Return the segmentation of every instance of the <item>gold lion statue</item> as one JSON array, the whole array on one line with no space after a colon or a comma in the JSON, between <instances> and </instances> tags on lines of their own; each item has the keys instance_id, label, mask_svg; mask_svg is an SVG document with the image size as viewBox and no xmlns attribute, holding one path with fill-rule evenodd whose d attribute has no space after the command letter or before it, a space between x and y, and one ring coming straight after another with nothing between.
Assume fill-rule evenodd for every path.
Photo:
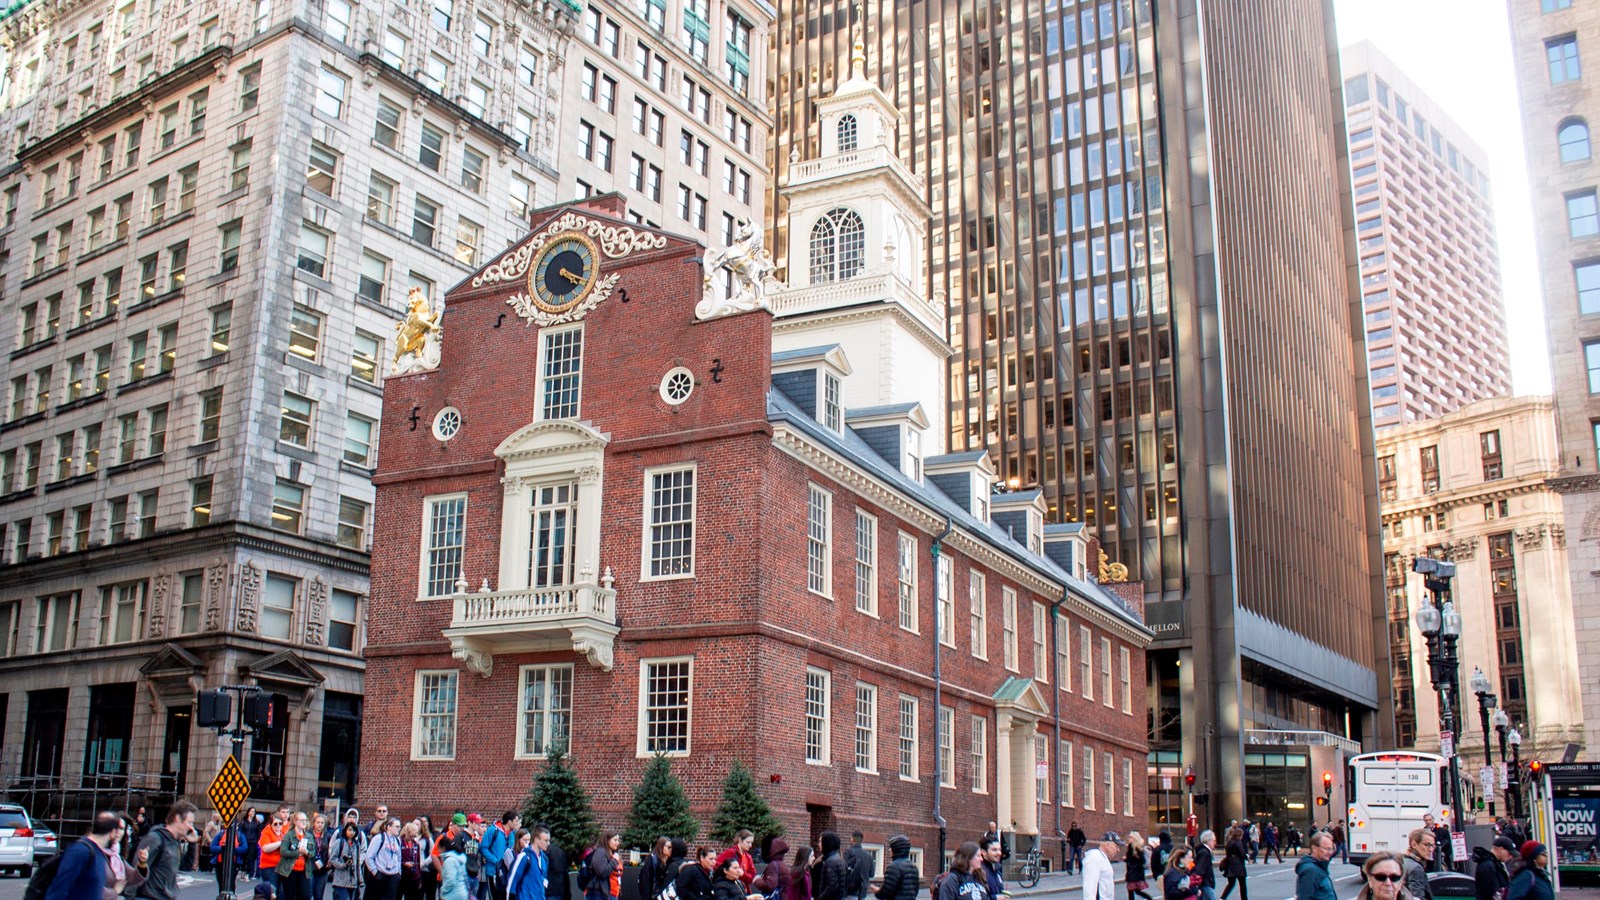
<instances>
[{"instance_id":1,"label":"gold lion statue","mask_svg":"<svg viewBox=\"0 0 1600 900\"><path fill-rule=\"evenodd\" d=\"M402 358L408 355L414 356L416 361L411 368L438 364L436 359L428 360L428 356L437 357L437 350L429 354L430 336L443 335L439 321L443 312L432 312L427 298L420 287L413 287L408 296L408 310L405 319L396 325L397 343L393 363L398 367Z\"/></svg>"}]
</instances>

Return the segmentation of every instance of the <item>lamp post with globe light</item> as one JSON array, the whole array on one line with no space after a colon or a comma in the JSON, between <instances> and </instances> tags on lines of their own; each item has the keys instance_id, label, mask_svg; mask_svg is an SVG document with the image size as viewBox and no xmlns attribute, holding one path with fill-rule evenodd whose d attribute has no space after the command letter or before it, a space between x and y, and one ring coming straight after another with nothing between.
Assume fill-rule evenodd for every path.
<instances>
[{"instance_id":1,"label":"lamp post with globe light","mask_svg":"<svg viewBox=\"0 0 1600 900\"><path fill-rule=\"evenodd\" d=\"M1438 697L1441 732L1455 734L1457 729L1456 711L1459 669L1456 646L1462 632L1462 620L1449 597L1451 580L1455 574L1455 563L1420 555L1413 560L1412 571L1424 575L1424 582L1432 601L1420 604L1413 619L1427 641L1430 681ZM1464 827L1458 757L1452 747L1448 759L1451 795L1452 835ZM1452 860L1458 869L1464 869L1466 860L1455 860L1452 851Z\"/></svg>"},{"instance_id":2,"label":"lamp post with globe light","mask_svg":"<svg viewBox=\"0 0 1600 900\"><path fill-rule=\"evenodd\" d=\"M1522 787L1522 771L1520 767L1520 756L1519 752L1522 741L1522 737L1519 730L1511 727L1506 739L1511 749L1511 776L1510 780L1512 795L1513 815L1520 823L1524 816L1523 792Z\"/></svg>"},{"instance_id":3,"label":"lamp post with globe light","mask_svg":"<svg viewBox=\"0 0 1600 900\"><path fill-rule=\"evenodd\" d=\"M1504 709L1500 708L1494 712L1491 721L1498 738L1500 762L1502 767L1507 767L1507 754L1508 732L1510 728L1510 720ZM1512 786L1515 780L1515 774L1507 771L1505 783L1507 813L1514 820L1518 814L1512 798Z\"/></svg>"},{"instance_id":4,"label":"lamp post with globe light","mask_svg":"<svg viewBox=\"0 0 1600 900\"><path fill-rule=\"evenodd\" d=\"M1481 668L1476 666L1469 682L1470 689L1477 698L1481 725L1483 733L1486 769L1491 771L1494 767L1492 750L1489 738L1490 730L1490 709L1495 709L1495 716L1503 716L1503 710L1497 709L1497 696L1490 691L1491 682ZM1496 819L1496 805L1490 793L1487 803L1488 812L1491 820Z\"/></svg>"}]
</instances>

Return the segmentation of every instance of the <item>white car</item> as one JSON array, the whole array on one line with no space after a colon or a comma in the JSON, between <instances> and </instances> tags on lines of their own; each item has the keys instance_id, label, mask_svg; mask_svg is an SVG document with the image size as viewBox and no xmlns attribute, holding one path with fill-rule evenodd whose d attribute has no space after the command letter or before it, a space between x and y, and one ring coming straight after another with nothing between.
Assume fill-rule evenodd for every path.
<instances>
[{"instance_id":1,"label":"white car","mask_svg":"<svg viewBox=\"0 0 1600 900\"><path fill-rule=\"evenodd\" d=\"M40 822L34 820L33 824L34 838L34 855L35 865L41 865L60 850L57 834Z\"/></svg>"},{"instance_id":2,"label":"white car","mask_svg":"<svg viewBox=\"0 0 1600 900\"><path fill-rule=\"evenodd\" d=\"M0 871L13 871L25 878L31 877L35 859L34 832L30 818L22 807L13 805L0 805Z\"/></svg>"}]
</instances>

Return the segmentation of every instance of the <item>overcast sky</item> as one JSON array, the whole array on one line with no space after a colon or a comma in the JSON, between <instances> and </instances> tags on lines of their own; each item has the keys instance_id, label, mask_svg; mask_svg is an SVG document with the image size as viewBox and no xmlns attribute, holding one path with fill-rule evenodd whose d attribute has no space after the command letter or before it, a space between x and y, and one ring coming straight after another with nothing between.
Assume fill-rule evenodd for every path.
<instances>
[{"instance_id":1,"label":"overcast sky","mask_svg":"<svg viewBox=\"0 0 1600 900\"><path fill-rule=\"evenodd\" d=\"M1509 25L1505 0L1334 0L1341 44L1347 45L1364 39L1373 42L1488 152L1508 325L1514 389L1517 394L1547 393L1551 387L1517 93L1511 58Z\"/></svg>"}]
</instances>

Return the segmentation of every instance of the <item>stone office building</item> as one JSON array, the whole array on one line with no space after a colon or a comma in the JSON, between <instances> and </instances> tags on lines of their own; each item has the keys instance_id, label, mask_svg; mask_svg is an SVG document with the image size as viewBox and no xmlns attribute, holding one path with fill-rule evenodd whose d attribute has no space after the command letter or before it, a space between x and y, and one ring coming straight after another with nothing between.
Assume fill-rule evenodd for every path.
<instances>
[{"instance_id":1,"label":"stone office building","mask_svg":"<svg viewBox=\"0 0 1600 900\"><path fill-rule=\"evenodd\" d=\"M198 686L250 682L284 695L282 727L254 741L246 760L257 800L352 797L358 781L370 517L385 369L410 288L432 299L526 230L526 211L553 198L555 130L563 55L576 15L565 3L438 0L408 5L346 2L132 0L119 4L33 3L14 8L3 21L7 79L0 96L5 168L0 170L0 389L0 529L0 786L50 821L80 822L95 806L160 803L174 794L200 795L228 746L191 725L192 699Z\"/></svg>"}]
</instances>

